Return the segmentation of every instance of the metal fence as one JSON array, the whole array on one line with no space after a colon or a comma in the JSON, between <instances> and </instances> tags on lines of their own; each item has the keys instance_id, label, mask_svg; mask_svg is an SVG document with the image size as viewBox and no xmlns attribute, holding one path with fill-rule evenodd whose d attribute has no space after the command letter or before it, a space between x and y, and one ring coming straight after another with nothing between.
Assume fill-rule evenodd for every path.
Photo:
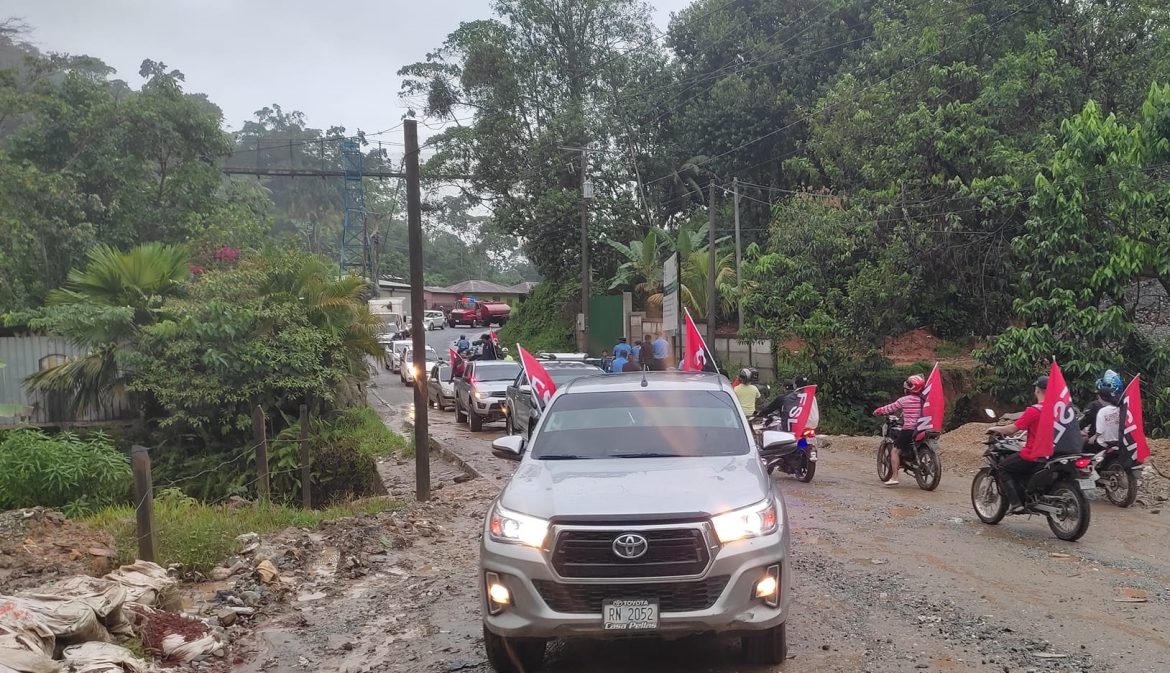
<instances>
[{"instance_id":1,"label":"metal fence","mask_svg":"<svg viewBox=\"0 0 1170 673\"><path fill-rule=\"evenodd\" d=\"M23 410L16 416L0 417L0 427L24 424L47 426L63 426L93 424L103 422L132 420L136 415L126 396L121 394L112 396L98 408L75 413L70 407L68 400L58 396L29 393L25 388L25 379L36 372L55 366L74 358L86 356L86 351L56 337L32 335L0 337L0 360L6 366L0 370L0 405L15 405Z\"/></svg>"}]
</instances>

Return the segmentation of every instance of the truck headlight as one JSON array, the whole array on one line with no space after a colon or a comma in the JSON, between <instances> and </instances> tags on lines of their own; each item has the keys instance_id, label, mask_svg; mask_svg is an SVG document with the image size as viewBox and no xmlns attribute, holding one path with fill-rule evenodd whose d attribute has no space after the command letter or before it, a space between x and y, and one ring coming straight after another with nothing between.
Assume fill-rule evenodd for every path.
<instances>
[{"instance_id":1,"label":"truck headlight","mask_svg":"<svg viewBox=\"0 0 1170 673\"><path fill-rule=\"evenodd\" d=\"M776 503L770 498L760 503L714 516L711 520L720 542L724 544L738 540L763 536L773 533L779 528L779 518Z\"/></svg>"},{"instance_id":2,"label":"truck headlight","mask_svg":"<svg viewBox=\"0 0 1170 673\"><path fill-rule=\"evenodd\" d=\"M489 532L492 539L498 542L514 544L521 544L539 549L542 547L548 531L548 522L542 519L509 511L496 504L491 514L489 521Z\"/></svg>"}]
</instances>

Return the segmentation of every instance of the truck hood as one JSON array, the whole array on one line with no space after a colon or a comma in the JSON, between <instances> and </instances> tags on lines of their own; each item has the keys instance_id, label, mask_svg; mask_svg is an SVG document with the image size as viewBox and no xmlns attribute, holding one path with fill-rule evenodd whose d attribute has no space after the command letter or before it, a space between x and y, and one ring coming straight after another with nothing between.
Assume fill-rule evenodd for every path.
<instances>
[{"instance_id":1,"label":"truck hood","mask_svg":"<svg viewBox=\"0 0 1170 673\"><path fill-rule=\"evenodd\" d=\"M702 458L649 458L552 461L524 460L500 497L501 505L510 510L546 519L557 517L584 517L716 514L760 502L770 493L770 482L755 453L746 455Z\"/></svg>"},{"instance_id":2,"label":"truck hood","mask_svg":"<svg viewBox=\"0 0 1170 673\"><path fill-rule=\"evenodd\" d=\"M481 392L491 396L501 397L505 397L505 392L511 382L509 381L478 381L474 386L474 391Z\"/></svg>"}]
</instances>

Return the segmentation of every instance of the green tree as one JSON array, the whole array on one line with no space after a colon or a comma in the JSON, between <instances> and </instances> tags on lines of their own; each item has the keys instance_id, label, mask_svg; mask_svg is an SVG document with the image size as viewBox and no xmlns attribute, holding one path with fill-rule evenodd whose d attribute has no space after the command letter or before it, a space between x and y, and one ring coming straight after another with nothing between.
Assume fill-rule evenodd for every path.
<instances>
[{"instance_id":1,"label":"green tree","mask_svg":"<svg viewBox=\"0 0 1170 673\"><path fill-rule=\"evenodd\" d=\"M361 296L362 280L355 277L336 278L336 266L329 260L296 250L270 250L244 257L237 265L200 274L185 296L171 298L161 309L167 318L144 330L133 363L134 376L129 388L147 397L160 407L159 427L190 430L202 437L205 446L216 446L228 437L237 437L249 427L251 409L258 405L270 412L294 414L298 404L307 402L319 409L343 406L359 401L357 386L369 377L364 357L380 352L374 337L377 325Z\"/></svg>"},{"instance_id":2,"label":"green tree","mask_svg":"<svg viewBox=\"0 0 1170 673\"><path fill-rule=\"evenodd\" d=\"M189 273L187 252L180 247L149 243L125 252L99 245L90 251L86 268L72 270L64 287L49 293L47 308L31 321L32 326L63 337L89 351L86 355L38 372L27 379L26 384L31 391L68 396L74 409L98 408L113 394L123 391L132 374L127 356L136 346L142 330L158 321L164 301L180 293Z\"/></svg>"},{"instance_id":3,"label":"green tree","mask_svg":"<svg viewBox=\"0 0 1170 673\"><path fill-rule=\"evenodd\" d=\"M610 248L599 244L603 236L624 241L633 233L631 223L643 218L627 187L633 171L622 155L630 147L622 120L628 102L614 100L617 87L652 80L662 73L663 56L655 41L647 6L634 0L495 0L491 6L497 18L462 23L427 60L401 68L404 97L416 102L424 117L449 121L470 113L470 119L430 139L437 152L428 162L427 171L471 174L470 190L491 207L497 227L524 240L526 253L543 277L559 280L574 276L580 265L578 237L574 234L581 181L578 154L564 147L614 148L615 154L593 153L591 171L595 189L590 230L595 268L602 279L611 276L617 260Z\"/></svg>"},{"instance_id":4,"label":"green tree","mask_svg":"<svg viewBox=\"0 0 1170 673\"><path fill-rule=\"evenodd\" d=\"M1057 357L1072 386L1082 394L1089 394L1088 384L1109 367L1146 378L1146 392L1155 402L1148 415L1165 432L1166 411L1170 411L1170 348L1151 323L1141 288L1150 283L1170 293L1170 200L1162 171L1170 156L1170 86L1152 86L1137 121L1128 125L1090 101L1082 112L1061 124L1061 144L1048 167L1036 175L1031 215L1024 234L1015 241L1013 258L1021 263L1020 294L1013 306L1026 325L1006 330L985 354L985 360L995 367L1005 391L1022 391L1028 378L1043 370L1051 357Z\"/></svg>"}]
</instances>

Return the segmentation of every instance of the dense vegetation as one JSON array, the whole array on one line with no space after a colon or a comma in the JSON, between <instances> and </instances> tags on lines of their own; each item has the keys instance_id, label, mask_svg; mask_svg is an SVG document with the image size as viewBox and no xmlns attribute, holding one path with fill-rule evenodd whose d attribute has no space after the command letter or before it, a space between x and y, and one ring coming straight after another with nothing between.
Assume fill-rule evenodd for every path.
<instances>
[{"instance_id":1,"label":"dense vegetation","mask_svg":"<svg viewBox=\"0 0 1170 673\"><path fill-rule=\"evenodd\" d=\"M654 37L644 5L633 0L496 0L493 18L465 23L424 61L403 68L404 92L426 118L473 120L440 136L431 168L467 171L504 228L525 238L532 262L550 279L572 278L579 267L576 237L561 234L576 205L575 153L561 148L593 142L592 253L597 280L639 293L656 281L655 262L644 247L607 241L643 241L656 226L672 232L704 211L714 183L719 234L731 233L728 190L738 177L746 251L744 287L721 283L723 319L743 300L750 334L804 346L790 358L820 377L832 402L859 410L868 390L890 377L874 348L909 328L925 326L946 339L987 341L987 376L995 393L1017 398L1051 354L1060 356L1081 399L1105 365L1147 377L1149 397L1168 400L1166 333L1150 324L1166 321L1165 288L1170 285L1165 148L1170 141L1170 103L1157 84L1170 81L1170 10L1161 2L989 2L697 0L673 18L663 40Z\"/></svg>"}]
</instances>

